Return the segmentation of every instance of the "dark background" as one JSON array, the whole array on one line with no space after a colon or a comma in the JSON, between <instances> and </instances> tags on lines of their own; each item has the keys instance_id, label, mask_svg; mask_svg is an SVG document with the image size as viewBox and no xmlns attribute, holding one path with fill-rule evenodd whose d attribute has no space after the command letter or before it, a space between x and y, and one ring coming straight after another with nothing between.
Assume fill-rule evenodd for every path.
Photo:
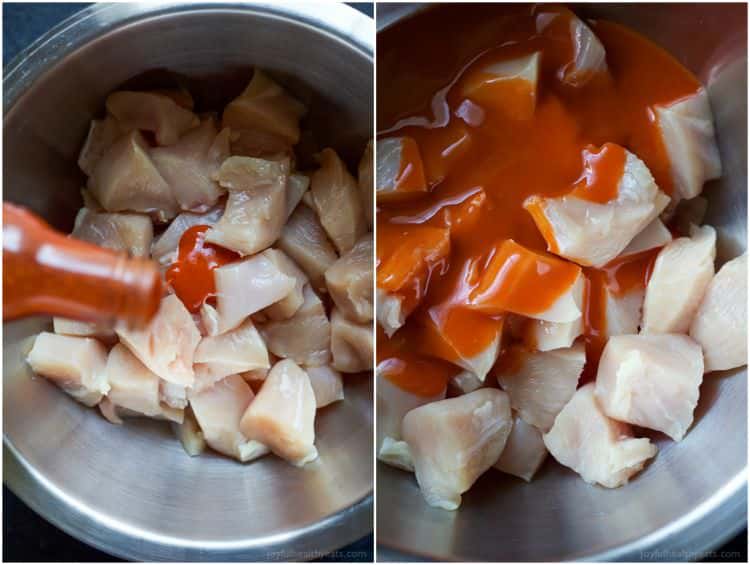
<instances>
[{"instance_id":1,"label":"dark background","mask_svg":"<svg viewBox=\"0 0 750 565\"><path fill-rule=\"evenodd\" d=\"M84 562L123 561L108 554L93 548L69 536L37 515L8 489L3 485L3 562ZM85 3L37 3L33 4L3 3L3 68L19 53L50 28L89 4ZM341 552L362 557L356 558L347 557L347 561L373 562L373 534L341 549L338 556L323 558L317 561L341 561ZM374 8L371 3L351 3L355 8L372 17Z\"/></svg>"}]
</instances>

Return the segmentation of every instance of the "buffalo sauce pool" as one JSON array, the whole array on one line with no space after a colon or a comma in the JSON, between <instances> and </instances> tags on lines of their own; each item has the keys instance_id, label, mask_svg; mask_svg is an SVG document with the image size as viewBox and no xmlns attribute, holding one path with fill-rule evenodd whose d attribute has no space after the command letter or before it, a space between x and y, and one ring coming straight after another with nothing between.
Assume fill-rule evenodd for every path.
<instances>
[{"instance_id":1,"label":"buffalo sauce pool","mask_svg":"<svg viewBox=\"0 0 750 565\"><path fill-rule=\"evenodd\" d=\"M478 355L501 336L499 363L512 363L512 342L505 312L481 312L466 305L504 242L508 239L548 258L548 245L523 202L535 196L557 197L575 191L577 196L595 202L606 202L615 195L607 191L623 173L624 151L607 151L607 143L617 144L636 154L649 168L660 189L669 195L673 190L669 164L652 108L692 95L701 87L697 79L665 51L629 29L607 21L587 21L605 48L607 71L598 73L582 86L567 85L560 79L573 62L574 46L569 29L573 14L565 8L552 6L447 5L429 10L378 33L378 138L405 137L415 140L404 145L398 180L407 192L425 183L430 190L410 193L408 198L377 203L377 286L401 298L410 311L405 324L390 338L379 328L377 347L379 373L405 390L426 396L436 394L460 369L454 361ZM645 286L658 249L615 260L601 269L583 268L583 330L587 359L581 383L593 378L604 343L606 291L618 296ZM480 70L491 64L537 53L541 55L536 92L531 92L521 80L516 88L506 88L503 99L465 94L484 78ZM534 281L514 290L512 299L542 311L570 286L570 271L545 268L540 260ZM428 269L415 267L425 255L434 258ZM586 176L584 161L587 151L595 170Z\"/></svg>"}]
</instances>

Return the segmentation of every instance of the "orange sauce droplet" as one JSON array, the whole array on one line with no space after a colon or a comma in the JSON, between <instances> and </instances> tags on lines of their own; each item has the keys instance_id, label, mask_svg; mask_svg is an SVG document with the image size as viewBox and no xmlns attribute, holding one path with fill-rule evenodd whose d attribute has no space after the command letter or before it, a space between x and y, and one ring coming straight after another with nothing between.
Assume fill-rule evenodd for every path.
<instances>
[{"instance_id":1,"label":"orange sauce droplet","mask_svg":"<svg viewBox=\"0 0 750 565\"><path fill-rule=\"evenodd\" d=\"M211 227L206 225L198 225L187 229L183 234L179 243L177 260L169 267L166 273L166 280L189 311L197 312L205 301L214 298L216 294L213 269L240 259L238 254L222 247L205 242L205 232Z\"/></svg>"}]
</instances>

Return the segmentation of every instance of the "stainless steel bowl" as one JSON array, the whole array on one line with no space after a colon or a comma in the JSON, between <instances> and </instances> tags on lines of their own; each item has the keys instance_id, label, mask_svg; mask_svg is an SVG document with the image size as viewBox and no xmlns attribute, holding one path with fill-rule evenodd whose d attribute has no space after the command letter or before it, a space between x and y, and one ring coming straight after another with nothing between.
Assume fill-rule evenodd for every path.
<instances>
[{"instance_id":1,"label":"stainless steel bowl","mask_svg":"<svg viewBox=\"0 0 750 565\"><path fill-rule=\"evenodd\" d=\"M372 530L372 379L351 377L346 384L347 401L321 410L315 424L320 461L299 470L272 456L246 466L213 454L189 458L164 424L132 421L121 427L109 425L96 411L81 407L46 381L32 376L22 359L31 335L49 326L49 319L32 319L4 325L4 479L10 488L38 513L73 536L122 558L152 560L302 560L316 557L354 541ZM144 71L165 70L181 74L199 88L198 101L225 102L240 91L253 64L268 69L312 108L307 122L323 144L331 144L353 160L359 156L372 130L373 53L374 23L348 6L335 4L301 5L270 3L195 4L162 2L137 4L102 4L89 7L53 29L10 64L5 75L4 124L4 199L31 207L60 229L70 229L80 200L81 175L75 163L91 117L102 113L105 94Z\"/></svg>"},{"instance_id":2,"label":"stainless steel bowl","mask_svg":"<svg viewBox=\"0 0 750 565\"><path fill-rule=\"evenodd\" d=\"M693 428L680 444L658 439L659 454L653 463L627 486L614 490L592 487L564 468L549 461L530 485L493 470L486 473L464 497L463 505L456 513L433 509L425 504L412 476L378 462L377 503L378 560L430 559L468 561L651 560L671 561L700 559L747 525L747 373L744 369L712 374L705 378ZM607 19L628 25L666 48L709 87L725 175L705 189L709 204L706 222L717 227L719 235L719 262L740 254L747 246L747 5L707 4L675 5L634 4L624 5L593 3L573 7L582 17ZM377 8L379 31L417 13L424 6L390 5ZM387 75L388 69L378 67L378 74Z\"/></svg>"}]
</instances>

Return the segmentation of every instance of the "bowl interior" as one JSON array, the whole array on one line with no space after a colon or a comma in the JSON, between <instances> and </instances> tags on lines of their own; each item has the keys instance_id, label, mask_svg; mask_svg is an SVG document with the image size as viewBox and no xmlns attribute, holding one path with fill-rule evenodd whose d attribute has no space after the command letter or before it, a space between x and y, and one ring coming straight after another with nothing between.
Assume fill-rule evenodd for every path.
<instances>
[{"instance_id":1,"label":"bowl interior","mask_svg":"<svg viewBox=\"0 0 750 565\"><path fill-rule=\"evenodd\" d=\"M346 400L321 410L315 422L320 461L299 470L272 456L246 466L212 453L190 459L165 424L133 420L120 427L109 424L96 411L80 406L42 378L33 378L23 360L32 335L51 326L48 319L31 319L4 325L4 399L5 479L9 486L47 519L84 540L117 555L134 559L273 559L276 551L299 551L290 557L300 559L343 546L372 530L372 378L354 375L346 381ZM351 163L356 163L372 130L372 58L369 20L346 6L299 8L295 14L268 6L204 6L105 4L88 9L41 45L7 75L4 127L4 198L30 207L60 229L69 230L81 201L79 192L84 178L75 164L91 118L102 115L105 95L122 84L142 85L179 75L195 93L199 110L218 109L243 89L254 65L265 68L311 108L303 127L314 132L316 147L333 146ZM322 29L317 19L330 17L331 27Z\"/></svg>"},{"instance_id":2,"label":"bowl interior","mask_svg":"<svg viewBox=\"0 0 750 565\"><path fill-rule=\"evenodd\" d=\"M491 469L470 489L457 513L427 507L412 476L381 463L377 467L378 503L377 527L380 559L404 558L407 554L458 561L550 561L586 559L665 560L701 559L700 552L714 547L746 525L747 405L747 370L743 369L706 375L692 429L678 445L654 433L659 452L655 460L627 486L613 490L588 485L572 472L549 460L531 484ZM704 193L709 202L706 223L718 228L718 263L742 253L747 247L747 35L745 6L696 4L690 5L611 5L598 3L572 6L582 17L607 19L628 25L666 48L707 85L713 108L724 171L723 178L706 186ZM398 25L399 18L416 11L402 5L378 9L378 26ZM404 70L378 64L379 77Z\"/></svg>"}]
</instances>

